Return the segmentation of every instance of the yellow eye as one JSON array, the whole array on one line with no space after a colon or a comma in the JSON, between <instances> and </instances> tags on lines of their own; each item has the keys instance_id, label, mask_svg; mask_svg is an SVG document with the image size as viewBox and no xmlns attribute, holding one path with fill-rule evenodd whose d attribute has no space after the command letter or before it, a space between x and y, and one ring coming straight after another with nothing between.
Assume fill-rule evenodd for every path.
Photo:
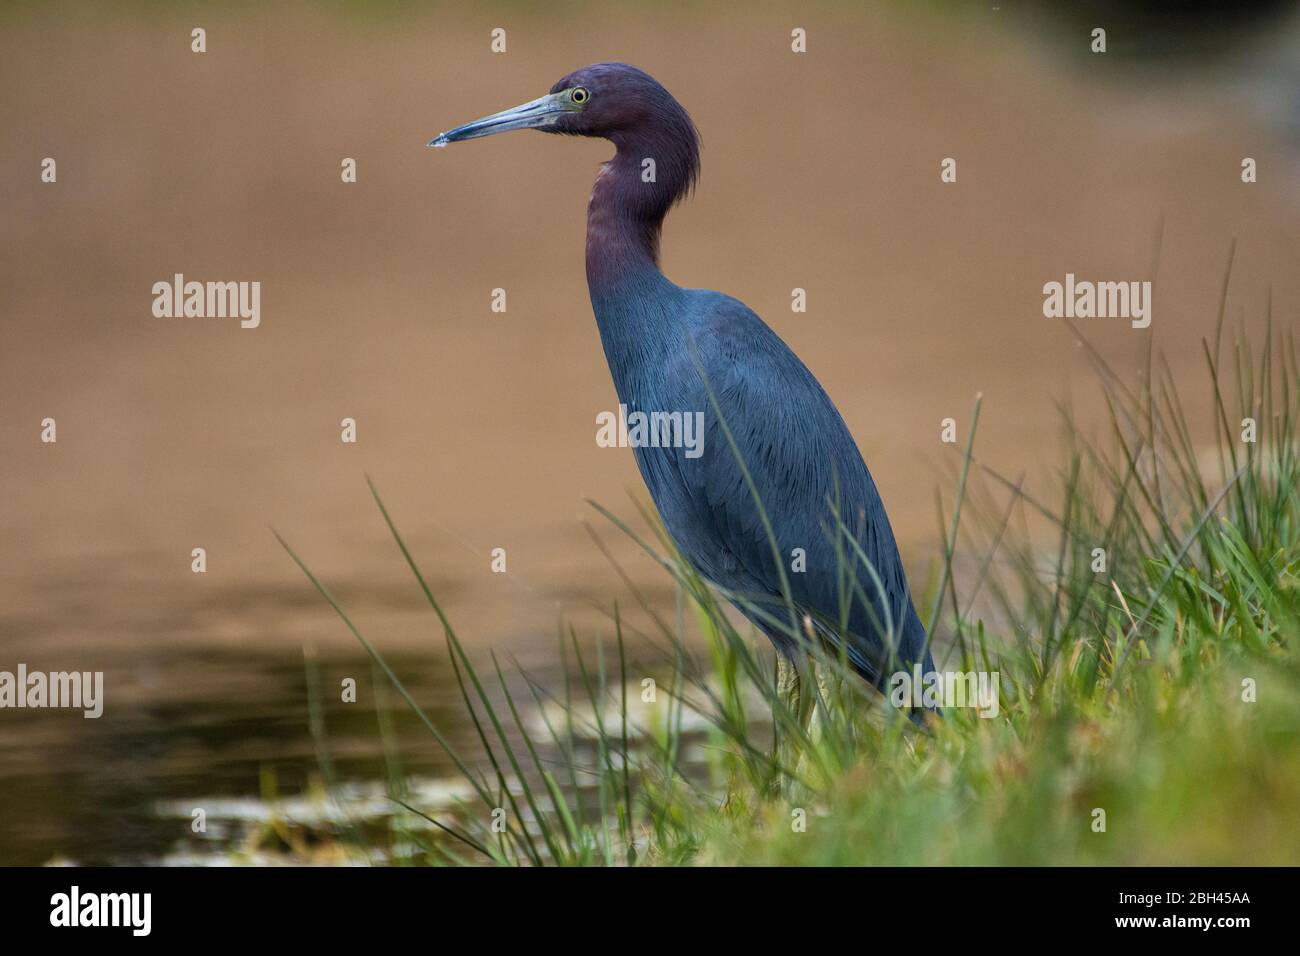
<instances>
[{"instance_id":1,"label":"yellow eye","mask_svg":"<svg viewBox=\"0 0 1300 956\"><path fill-rule=\"evenodd\" d=\"M584 88L578 87L571 90L571 100L576 104L582 105L589 99L590 95L588 91Z\"/></svg>"}]
</instances>

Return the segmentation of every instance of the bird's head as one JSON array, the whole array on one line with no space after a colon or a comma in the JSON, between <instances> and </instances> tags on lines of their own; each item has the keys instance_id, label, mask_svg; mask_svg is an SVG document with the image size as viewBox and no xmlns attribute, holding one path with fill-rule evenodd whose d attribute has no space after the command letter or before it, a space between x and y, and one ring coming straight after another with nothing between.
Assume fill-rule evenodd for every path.
<instances>
[{"instance_id":1,"label":"bird's head","mask_svg":"<svg viewBox=\"0 0 1300 956\"><path fill-rule=\"evenodd\" d=\"M690 116L662 85L644 71L622 63L601 63L580 69L559 80L546 95L516 107L478 119L440 134L427 145L436 147L516 129L536 129L546 132L604 138L613 142L619 150L614 162L619 174L608 179L607 190L620 193L616 203L630 214L649 220L661 219L671 205L688 194L698 177L700 161L699 138ZM646 181L639 172L649 160L655 161L657 173Z\"/></svg>"},{"instance_id":2,"label":"bird's head","mask_svg":"<svg viewBox=\"0 0 1300 956\"><path fill-rule=\"evenodd\" d=\"M517 129L537 129L547 132L605 138L617 143L636 135L663 132L696 143L697 136L688 114L663 86L644 71L624 63L600 63L572 72L558 81L546 95L513 108L489 115L444 132L428 143L434 147Z\"/></svg>"}]
</instances>

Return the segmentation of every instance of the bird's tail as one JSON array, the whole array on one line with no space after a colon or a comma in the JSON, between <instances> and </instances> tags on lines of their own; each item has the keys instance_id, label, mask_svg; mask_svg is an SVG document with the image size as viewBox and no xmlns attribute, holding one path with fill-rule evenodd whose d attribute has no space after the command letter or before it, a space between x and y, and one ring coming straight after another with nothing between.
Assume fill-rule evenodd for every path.
<instances>
[{"instance_id":1,"label":"bird's tail","mask_svg":"<svg viewBox=\"0 0 1300 956\"><path fill-rule=\"evenodd\" d=\"M927 715L942 716L942 709L937 703L925 703L923 688L916 686L917 674L923 680L936 671L933 656L929 648L925 629L909 600L902 625L892 641L880 635L873 640L864 639L857 631L849 635L848 662L855 672L906 713L913 722L923 726ZM828 622L813 620L816 631L835 646L842 640L840 632ZM789 656L794 648L787 637L783 642L773 635L773 640L779 651ZM899 687L911 692L899 695Z\"/></svg>"}]
</instances>

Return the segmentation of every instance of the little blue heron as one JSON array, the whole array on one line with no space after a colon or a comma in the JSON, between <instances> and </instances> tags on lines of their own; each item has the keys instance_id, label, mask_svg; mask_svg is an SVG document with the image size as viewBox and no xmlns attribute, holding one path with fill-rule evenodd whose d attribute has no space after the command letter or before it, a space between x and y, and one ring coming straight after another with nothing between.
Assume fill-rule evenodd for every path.
<instances>
[{"instance_id":1,"label":"little blue heron","mask_svg":"<svg viewBox=\"0 0 1300 956\"><path fill-rule=\"evenodd\" d=\"M637 464L670 536L701 576L716 585L791 660L807 638L843 655L858 674L883 691L893 671L935 670L923 626L915 611L898 549L878 491L842 417L815 377L774 331L744 304L719 292L680 288L664 276L658 265L661 227L668 210L692 189L699 172L699 138L690 115L664 87L645 72L623 63L601 63L570 73L545 96L444 132L428 144L436 147L517 129L606 138L617 152L599 171L588 205L586 268L592 306L619 401L631 413L704 413L703 454L643 441L635 450Z\"/></svg>"}]
</instances>

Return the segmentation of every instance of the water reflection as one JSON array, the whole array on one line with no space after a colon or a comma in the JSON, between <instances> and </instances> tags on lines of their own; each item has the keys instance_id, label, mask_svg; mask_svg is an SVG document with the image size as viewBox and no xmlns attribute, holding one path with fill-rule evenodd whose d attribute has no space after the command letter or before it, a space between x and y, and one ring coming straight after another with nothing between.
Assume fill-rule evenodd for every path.
<instances>
[{"instance_id":1,"label":"water reflection","mask_svg":"<svg viewBox=\"0 0 1300 956\"><path fill-rule=\"evenodd\" d=\"M133 693L115 693L105 718L85 721L78 712L0 710L0 864L33 865L62 860L83 864L146 863L186 854L185 845L192 840L191 809L205 806L211 835L249 813L248 807L269 789L292 798L321 785L320 756L310 730L306 671L301 654L276 652L259 655L207 647L160 656L151 662L152 682L174 676L184 693L175 699L132 703ZM340 781L382 781L385 777L384 739L375 705L379 703L405 771L421 779L444 780L454 770L418 719L386 687L376 686L368 659L355 655L323 657L318 663L329 760ZM396 656L389 662L434 723L456 748L473 753L474 733L462 709L446 656L432 654ZM109 672L105 678L110 689L131 686L139 674ZM340 687L345 676L357 681L357 703L343 703ZM299 812L306 803L290 803Z\"/></svg>"}]
</instances>

